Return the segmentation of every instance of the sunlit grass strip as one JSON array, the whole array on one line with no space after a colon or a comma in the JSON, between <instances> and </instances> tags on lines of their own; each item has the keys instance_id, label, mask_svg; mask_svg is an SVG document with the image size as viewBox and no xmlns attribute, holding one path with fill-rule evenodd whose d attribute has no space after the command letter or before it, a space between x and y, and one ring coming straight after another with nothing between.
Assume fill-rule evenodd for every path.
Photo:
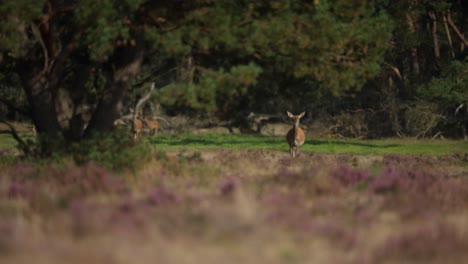
<instances>
[{"instance_id":1,"label":"sunlit grass strip","mask_svg":"<svg viewBox=\"0 0 468 264\"><path fill-rule=\"evenodd\" d=\"M441 141L405 139L361 140L355 139L330 139L308 138L301 150L305 152L328 153L377 154L416 154L436 156L454 153L468 153L468 141L463 141L447 140ZM196 135L190 134L182 134L180 135L165 135L157 137L145 137L149 142L158 149L163 150L192 149L250 149L263 150L288 151L288 146L284 137L276 137L252 135L247 135L229 134L225 135L217 134ZM15 148L17 144L15 140L8 134L0 134L0 149Z\"/></svg>"},{"instance_id":2,"label":"sunlit grass strip","mask_svg":"<svg viewBox=\"0 0 468 264\"><path fill-rule=\"evenodd\" d=\"M11 135L6 133L2 133L1 135L0 133L0 149L13 148L17 146L17 143Z\"/></svg>"},{"instance_id":3,"label":"sunlit grass strip","mask_svg":"<svg viewBox=\"0 0 468 264\"><path fill-rule=\"evenodd\" d=\"M468 153L468 142L464 141L455 141L449 140L441 141L398 139L370 140L344 139L320 139L315 138L306 140L305 145L300 149L304 152L331 153L375 154L408 154L431 155L442 155L454 153ZM265 150L288 151L288 145L283 137L275 137L251 135L225 135L213 134L199 135L183 134L181 135L167 135L156 137L148 138L149 142L161 150L192 149L250 149Z\"/></svg>"}]
</instances>

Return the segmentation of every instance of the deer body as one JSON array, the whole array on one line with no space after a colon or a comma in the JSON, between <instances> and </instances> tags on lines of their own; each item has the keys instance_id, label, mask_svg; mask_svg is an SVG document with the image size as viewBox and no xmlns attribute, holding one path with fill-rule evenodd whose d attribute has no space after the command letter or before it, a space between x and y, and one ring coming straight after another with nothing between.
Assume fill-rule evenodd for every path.
<instances>
[{"instance_id":1,"label":"deer body","mask_svg":"<svg viewBox=\"0 0 468 264\"><path fill-rule=\"evenodd\" d=\"M289 145L290 149L290 154L293 159L299 152L299 148L304 144L305 140L305 134L304 132L299 126L300 119L305 115L305 112L300 113L302 114L296 115L291 114L288 110L287 115L291 118L293 122L293 126L288 132L286 136L286 139Z\"/></svg>"},{"instance_id":2,"label":"deer body","mask_svg":"<svg viewBox=\"0 0 468 264\"><path fill-rule=\"evenodd\" d=\"M159 122L159 121L153 119L145 118L145 122L149 130L151 136L152 135L156 135L158 134Z\"/></svg>"},{"instance_id":3,"label":"deer body","mask_svg":"<svg viewBox=\"0 0 468 264\"><path fill-rule=\"evenodd\" d=\"M137 139L142 130L143 126L143 122L139 119L134 119L133 130L134 134L133 132L134 139Z\"/></svg>"},{"instance_id":4,"label":"deer body","mask_svg":"<svg viewBox=\"0 0 468 264\"><path fill-rule=\"evenodd\" d=\"M134 138L137 139L145 126L148 128L150 135L158 135L159 121L153 119L145 118L142 120L137 118L134 122Z\"/></svg>"}]
</instances>

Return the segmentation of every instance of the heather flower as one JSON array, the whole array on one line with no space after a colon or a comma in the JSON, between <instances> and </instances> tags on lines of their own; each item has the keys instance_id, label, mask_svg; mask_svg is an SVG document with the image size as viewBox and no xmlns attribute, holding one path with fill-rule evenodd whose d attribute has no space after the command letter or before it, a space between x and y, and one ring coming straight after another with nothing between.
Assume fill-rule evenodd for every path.
<instances>
[{"instance_id":1,"label":"heather flower","mask_svg":"<svg viewBox=\"0 0 468 264\"><path fill-rule=\"evenodd\" d=\"M83 233L85 229L87 220L86 222L85 209L84 204L82 200L76 199L71 202L69 208L72 220L73 226L73 230L77 236Z\"/></svg>"},{"instance_id":2,"label":"heather flower","mask_svg":"<svg viewBox=\"0 0 468 264\"><path fill-rule=\"evenodd\" d=\"M347 186L353 186L359 183L366 182L369 178L369 174L365 171L364 171L346 166L340 166L332 173L333 177L339 181L342 185Z\"/></svg>"},{"instance_id":3,"label":"heather flower","mask_svg":"<svg viewBox=\"0 0 468 264\"><path fill-rule=\"evenodd\" d=\"M70 194L75 193L75 194L95 192L105 192L114 191L118 192L124 190L125 188L124 184L117 179L114 179L110 171L103 167L93 163L87 163L86 165L79 167L72 166L65 170L58 170L54 176L55 180L66 189L66 193Z\"/></svg>"},{"instance_id":4,"label":"heather flower","mask_svg":"<svg viewBox=\"0 0 468 264\"><path fill-rule=\"evenodd\" d=\"M177 201L177 195L170 191L162 187L160 188L152 191L148 194L147 199L148 203L152 205L160 205L173 203Z\"/></svg>"},{"instance_id":5,"label":"heather flower","mask_svg":"<svg viewBox=\"0 0 468 264\"><path fill-rule=\"evenodd\" d=\"M26 198L30 196L31 192L31 188L29 184L22 182L15 181L11 183L8 188L8 196L11 198Z\"/></svg>"},{"instance_id":6,"label":"heather flower","mask_svg":"<svg viewBox=\"0 0 468 264\"><path fill-rule=\"evenodd\" d=\"M0 217L0 253L1 253L10 249L16 241L14 241L18 239L18 232L17 227L14 222L8 219L1 219Z\"/></svg>"},{"instance_id":7,"label":"heather flower","mask_svg":"<svg viewBox=\"0 0 468 264\"><path fill-rule=\"evenodd\" d=\"M329 239L338 243L345 248L349 249L355 245L357 240L356 235L352 233L350 229L340 225L331 223L317 223L313 222L311 225L312 230L319 234L324 236Z\"/></svg>"},{"instance_id":8,"label":"heather flower","mask_svg":"<svg viewBox=\"0 0 468 264\"><path fill-rule=\"evenodd\" d=\"M132 212L135 208L135 206L133 202L130 198L126 198L119 206L118 209L123 213L128 213Z\"/></svg>"},{"instance_id":9,"label":"heather flower","mask_svg":"<svg viewBox=\"0 0 468 264\"><path fill-rule=\"evenodd\" d=\"M36 171L36 166L34 166L34 164L22 162L15 164L11 169L10 173L16 178L32 176Z\"/></svg>"},{"instance_id":10,"label":"heather flower","mask_svg":"<svg viewBox=\"0 0 468 264\"><path fill-rule=\"evenodd\" d=\"M238 188L239 182L237 178L233 176L231 176L226 179L222 183L220 187L220 191L222 195L228 195L230 194Z\"/></svg>"},{"instance_id":11,"label":"heather flower","mask_svg":"<svg viewBox=\"0 0 468 264\"><path fill-rule=\"evenodd\" d=\"M371 185L371 189L375 192L378 193L392 191L396 190L398 186L401 181L401 172L397 170L393 167L390 166L383 170L381 174L374 179Z\"/></svg>"},{"instance_id":12,"label":"heather flower","mask_svg":"<svg viewBox=\"0 0 468 264\"><path fill-rule=\"evenodd\" d=\"M456 231L443 223L441 223L431 226L420 227L415 230L411 230L394 236L388 239L377 253L378 257L404 258L414 260L428 260L443 256L445 260L449 262L447 258L457 256L454 254L465 252L464 249L468 248L468 241L459 236Z\"/></svg>"}]
</instances>

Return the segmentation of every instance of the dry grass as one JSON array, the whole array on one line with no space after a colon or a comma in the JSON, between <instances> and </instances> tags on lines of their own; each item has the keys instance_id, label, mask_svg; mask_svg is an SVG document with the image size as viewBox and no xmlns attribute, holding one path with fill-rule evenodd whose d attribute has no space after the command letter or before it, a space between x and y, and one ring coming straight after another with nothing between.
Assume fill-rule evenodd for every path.
<instances>
[{"instance_id":1,"label":"dry grass","mask_svg":"<svg viewBox=\"0 0 468 264\"><path fill-rule=\"evenodd\" d=\"M468 175L465 155L432 156L304 154L292 161L285 152L254 150L170 151L135 174L117 174L92 163L78 168L74 164L51 165L38 165L25 162L0 166L0 262L5 263L354 263L462 263L468 256Z\"/></svg>"}]
</instances>

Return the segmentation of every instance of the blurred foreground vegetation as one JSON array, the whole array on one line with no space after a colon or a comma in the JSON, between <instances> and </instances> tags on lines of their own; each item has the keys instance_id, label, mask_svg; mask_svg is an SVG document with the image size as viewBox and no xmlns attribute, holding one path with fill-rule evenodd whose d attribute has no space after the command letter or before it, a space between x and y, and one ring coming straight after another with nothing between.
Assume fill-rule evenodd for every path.
<instances>
[{"instance_id":1,"label":"blurred foreground vegetation","mask_svg":"<svg viewBox=\"0 0 468 264\"><path fill-rule=\"evenodd\" d=\"M0 163L0 263L63 263L65 257L68 263L194 263L318 263L462 263L467 256L468 237L466 232L468 220L468 175L466 169L466 155L421 156L417 155L369 155L304 153L296 159L290 159L288 153L267 150L217 149L182 149L156 153L136 171L112 170L94 162L85 162L78 166L69 160L46 162L20 160L10 163Z\"/></svg>"}]
</instances>

